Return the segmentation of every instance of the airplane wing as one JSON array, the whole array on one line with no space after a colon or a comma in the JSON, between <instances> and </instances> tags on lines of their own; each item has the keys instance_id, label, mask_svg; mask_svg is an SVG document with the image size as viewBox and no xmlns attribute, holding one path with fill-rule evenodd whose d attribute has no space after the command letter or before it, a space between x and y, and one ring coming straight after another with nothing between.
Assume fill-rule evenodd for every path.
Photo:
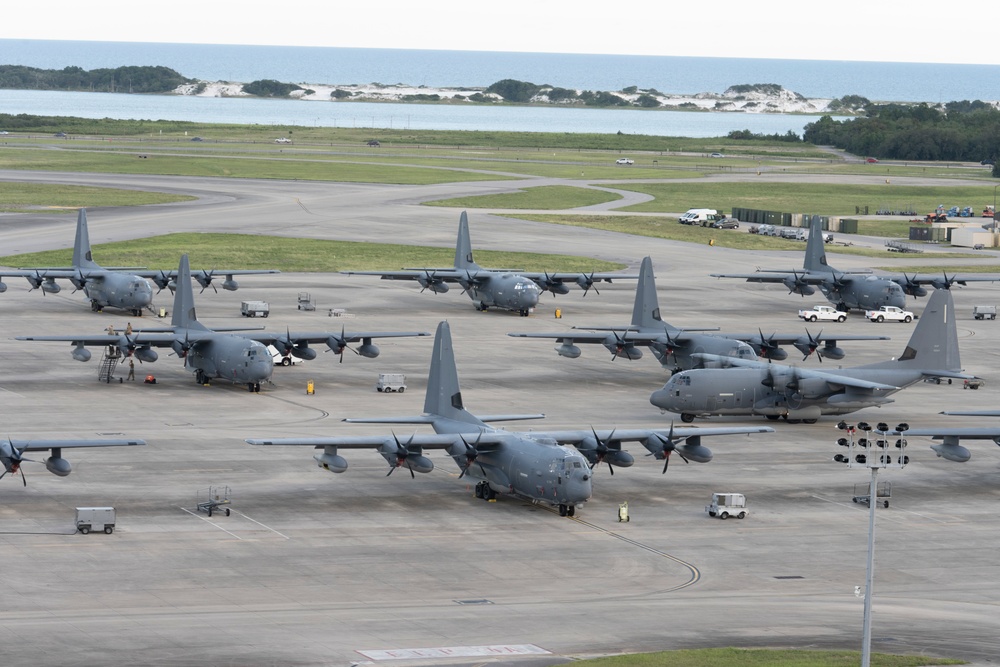
<instances>
[{"instance_id":1,"label":"airplane wing","mask_svg":"<svg viewBox=\"0 0 1000 667\"><path fill-rule=\"evenodd\" d=\"M603 441L637 442L646 440L654 436L667 437L678 439L730 435L744 435L775 432L773 428L765 426L705 427L685 427L687 426L655 429L621 429L587 430L533 431L524 435L539 439L551 439L563 444L578 446L596 437Z\"/></svg>"},{"instance_id":2,"label":"airplane wing","mask_svg":"<svg viewBox=\"0 0 1000 667\"><path fill-rule=\"evenodd\" d=\"M239 335L243 337L258 341L266 345L273 345L284 354L292 354L300 358L314 359L317 353L309 348L309 344L326 344L328 348L336 354L340 354L349 349L366 358L375 358L380 354L379 348L372 343L372 339L379 338L414 337L430 336L430 332L347 332L343 330L339 332L286 332L268 331L246 332ZM348 346L354 343L362 343L356 349Z\"/></svg>"},{"instance_id":3,"label":"airplane wing","mask_svg":"<svg viewBox=\"0 0 1000 667\"><path fill-rule=\"evenodd\" d=\"M398 441L409 446L419 447L427 449L445 449L454 444L461 441L461 436L457 434L421 434L397 435L389 434L378 436L361 436L282 438L269 439L249 438L245 440L248 444L268 446L307 446L316 448L331 447L350 449L364 449L377 448L387 444L391 445ZM466 439L474 439L479 436L466 434ZM485 436L482 442L489 442Z\"/></svg>"},{"instance_id":4,"label":"airplane wing","mask_svg":"<svg viewBox=\"0 0 1000 667\"><path fill-rule=\"evenodd\" d=\"M1000 281L1000 275L984 275L956 274L948 275L944 272L940 275L932 274L915 274L911 275L905 273L901 274L889 274L884 277L900 285L905 289L928 285L938 289L948 289L953 284L965 285L970 282L995 282Z\"/></svg>"},{"instance_id":5,"label":"airplane wing","mask_svg":"<svg viewBox=\"0 0 1000 667\"><path fill-rule=\"evenodd\" d=\"M611 283L615 280L635 280L639 279L639 274L625 274L608 272L604 273L592 272L558 272L554 273L542 272L523 272L519 274L534 281L541 289L561 294L566 292L566 283L575 283L586 292L590 290L594 283L603 282Z\"/></svg>"},{"instance_id":6,"label":"airplane wing","mask_svg":"<svg viewBox=\"0 0 1000 667\"><path fill-rule=\"evenodd\" d=\"M801 269L779 272L759 272L747 274L710 274L711 277L744 279L748 282L765 283L787 283L791 281L811 285L821 285L832 281L833 275L829 273L817 273Z\"/></svg>"},{"instance_id":7,"label":"airplane wing","mask_svg":"<svg viewBox=\"0 0 1000 667\"><path fill-rule=\"evenodd\" d=\"M210 286L217 291L213 283L216 276L224 276L225 280L221 283L224 290L236 291L239 285L233 276L269 274L276 274L281 272L276 269L244 269L240 270L222 269L213 269L211 270L190 270L190 276L200 284L203 291ZM136 275L152 280L159 289L172 288L172 284L176 282L178 270L141 270L132 272Z\"/></svg>"},{"instance_id":8,"label":"airplane wing","mask_svg":"<svg viewBox=\"0 0 1000 667\"><path fill-rule=\"evenodd\" d=\"M801 378L810 378L821 379L832 385L872 390L899 390L900 387L850 377L813 369L805 369L797 367L789 366L784 368L790 369ZM719 363L723 367L734 367L755 368L765 370L776 367L776 365L766 361L741 359L733 357L696 353L692 357Z\"/></svg>"},{"instance_id":9,"label":"airplane wing","mask_svg":"<svg viewBox=\"0 0 1000 667\"><path fill-rule=\"evenodd\" d=\"M477 279L479 271L460 271L453 268L428 268L426 269L406 269L391 271L341 271L340 274L351 275L375 275L387 280L424 280L456 283L462 280Z\"/></svg>"},{"instance_id":10,"label":"airplane wing","mask_svg":"<svg viewBox=\"0 0 1000 667\"><path fill-rule=\"evenodd\" d=\"M77 448L123 446L139 446L146 445L145 441L140 439L132 440L110 439L70 440L55 439L51 440L30 440L6 439L10 445L20 452L29 452L46 451L55 448Z\"/></svg>"},{"instance_id":11,"label":"airplane wing","mask_svg":"<svg viewBox=\"0 0 1000 667\"><path fill-rule=\"evenodd\" d=\"M954 427L943 426L930 428L909 429L904 432L894 431L890 435L908 437L927 437L942 443L929 446L938 456L951 461L963 463L971 459L971 452L960 444L961 440L992 440L1000 446L1000 427Z\"/></svg>"}]
</instances>

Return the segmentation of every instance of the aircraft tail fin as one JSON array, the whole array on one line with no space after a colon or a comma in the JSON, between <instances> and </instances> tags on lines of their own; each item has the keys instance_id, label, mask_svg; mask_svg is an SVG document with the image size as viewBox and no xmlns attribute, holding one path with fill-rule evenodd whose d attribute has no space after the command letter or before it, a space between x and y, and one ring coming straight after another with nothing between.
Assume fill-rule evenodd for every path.
<instances>
[{"instance_id":1,"label":"aircraft tail fin","mask_svg":"<svg viewBox=\"0 0 1000 667\"><path fill-rule=\"evenodd\" d=\"M821 217L815 214L811 219L809 227L810 231L807 243L804 264L805 271L830 272L835 270L828 265L825 250Z\"/></svg>"},{"instance_id":2,"label":"aircraft tail fin","mask_svg":"<svg viewBox=\"0 0 1000 667\"><path fill-rule=\"evenodd\" d=\"M919 369L957 372L961 370L961 365L953 298L949 289L939 289L933 291L902 354L895 360L872 365L883 368L897 368L902 367Z\"/></svg>"},{"instance_id":3,"label":"aircraft tail fin","mask_svg":"<svg viewBox=\"0 0 1000 667\"><path fill-rule=\"evenodd\" d=\"M463 211L461 214L456 245L454 268L461 270L477 270L481 268L474 260L469 230L467 212Z\"/></svg>"},{"instance_id":4,"label":"aircraft tail fin","mask_svg":"<svg viewBox=\"0 0 1000 667\"><path fill-rule=\"evenodd\" d=\"M188 254L183 254L180 260L176 282L176 292L175 292L171 325L176 328L207 329L204 325L197 321L191 279Z\"/></svg>"},{"instance_id":5,"label":"aircraft tail fin","mask_svg":"<svg viewBox=\"0 0 1000 667\"><path fill-rule=\"evenodd\" d=\"M469 423L484 424L480 420L466 410L463 404L449 325L447 321L441 321L437 327L429 372L424 408L424 413L442 418Z\"/></svg>"},{"instance_id":6,"label":"aircraft tail fin","mask_svg":"<svg viewBox=\"0 0 1000 667\"><path fill-rule=\"evenodd\" d=\"M73 268L97 268L98 265L93 261L87 221L86 208L81 208L78 213L78 218L77 222L73 256Z\"/></svg>"},{"instance_id":7,"label":"aircraft tail fin","mask_svg":"<svg viewBox=\"0 0 1000 667\"><path fill-rule=\"evenodd\" d=\"M661 319L651 258L647 255L641 262L639 278L637 284L631 324L634 327L657 327L665 324Z\"/></svg>"}]
</instances>

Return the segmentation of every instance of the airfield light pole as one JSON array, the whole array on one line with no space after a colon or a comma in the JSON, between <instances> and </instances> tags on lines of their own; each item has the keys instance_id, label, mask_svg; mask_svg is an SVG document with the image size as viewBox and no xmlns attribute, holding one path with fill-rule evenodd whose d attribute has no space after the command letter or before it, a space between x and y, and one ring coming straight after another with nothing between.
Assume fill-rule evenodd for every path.
<instances>
[{"instance_id":1,"label":"airfield light pole","mask_svg":"<svg viewBox=\"0 0 1000 667\"><path fill-rule=\"evenodd\" d=\"M903 469L908 462L908 457L905 453L906 439L901 437L895 440L894 447L900 450L895 461L889 451L890 447L889 434L902 434L909 428L904 422L891 431L885 422L878 423L874 429L867 422L859 422L857 426L841 421L837 427L848 432L849 438L838 438L838 445L848 447L849 455L837 454L833 461L844 463L850 468L869 468L871 477L867 499L869 510L868 545L863 624L863 639L861 667L870 667L872 596L873 592L875 531L875 512L878 501L878 472L883 469ZM863 502L863 498L855 495L854 502ZM855 432L860 432L864 434L855 439ZM876 438L872 439L873 430ZM887 499L884 507L888 507Z\"/></svg>"}]
</instances>

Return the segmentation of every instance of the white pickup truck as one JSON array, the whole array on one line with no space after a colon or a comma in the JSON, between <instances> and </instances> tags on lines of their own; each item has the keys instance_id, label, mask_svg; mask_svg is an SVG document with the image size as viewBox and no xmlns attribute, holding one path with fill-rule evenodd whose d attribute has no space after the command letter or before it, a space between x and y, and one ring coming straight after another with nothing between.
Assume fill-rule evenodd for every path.
<instances>
[{"instance_id":1,"label":"white pickup truck","mask_svg":"<svg viewBox=\"0 0 1000 667\"><path fill-rule=\"evenodd\" d=\"M913 313L894 306L883 306L877 310L866 310L865 317L873 322L882 322L887 320L908 323L914 319Z\"/></svg>"},{"instance_id":2,"label":"white pickup truck","mask_svg":"<svg viewBox=\"0 0 1000 667\"><path fill-rule=\"evenodd\" d=\"M809 322L824 321L831 321L844 322L847 318L847 313L827 305L817 305L810 309L798 311L798 317Z\"/></svg>"}]
</instances>

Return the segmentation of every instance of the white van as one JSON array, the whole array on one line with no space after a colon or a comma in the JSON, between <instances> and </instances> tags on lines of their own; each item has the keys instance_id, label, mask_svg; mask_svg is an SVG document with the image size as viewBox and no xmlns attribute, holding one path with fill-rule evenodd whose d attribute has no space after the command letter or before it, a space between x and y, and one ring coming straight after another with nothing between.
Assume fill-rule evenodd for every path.
<instances>
[{"instance_id":1,"label":"white van","mask_svg":"<svg viewBox=\"0 0 1000 667\"><path fill-rule=\"evenodd\" d=\"M681 224L706 226L718 218L718 211L714 209L700 208L689 210L681 216L678 221Z\"/></svg>"}]
</instances>

